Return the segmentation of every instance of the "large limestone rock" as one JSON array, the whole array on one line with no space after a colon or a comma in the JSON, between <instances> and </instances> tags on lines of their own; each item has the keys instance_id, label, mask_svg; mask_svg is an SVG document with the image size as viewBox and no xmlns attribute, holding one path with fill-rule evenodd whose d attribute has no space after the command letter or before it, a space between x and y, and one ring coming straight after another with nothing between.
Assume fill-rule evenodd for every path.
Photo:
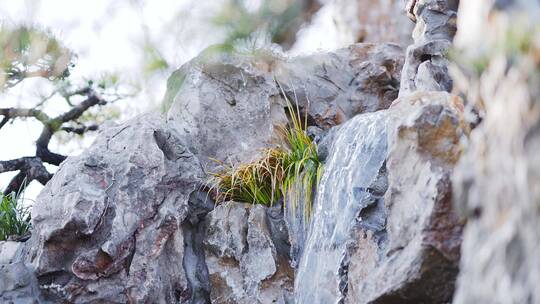
<instances>
[{"instance_id":1,"label":"large limestone rock","mask_svg":"<svg viewBox=\"0 0 540 304\"><path fill-rule=\"evenodd\" d=\"M206 262L208 266L210 282L212 286L211 298L213 303L288 303L293 291L293 271L288 263L287 252L279 252L277 241L279 237L277 233L272 233L273 224L268 214L269 210L264 206L232 202L227 202L216 207L207 217L207 226L205 242Z\"/></svg>"},{"instance_id":2,"label":"large limestone rock","mask_svg":"<svg viewBox=\"0 0 540 304\"><path fill-rule=\"evenodd\" d=\"M279 94L269 70L276 58L270 54L261 54L261 56L233 56L214 52L208 49L207 53L184 65L170 77L164 103L170 105L167 117L170 124L188 139L188 146L198 154L205 167L215 165L214 159L234 163L251 160L259 149L270 144L274 135L274 126L287 121L282 106L276 98Z\"/></svg>"},{"instance_id":3,"label":"large limestone rock","mask_svg":"<svg viewBox=\"0 0 540 304\"><path fill-rule=\"evenodd\" d=\"M27 245L29 251L25 261L32 263L39 286L39 290L47 301L80 303L97 302L121 303L136 302L170 303L208 297L208 290L198 286L192 279L192 271L199 271L183 264L197 262L188 259L187 253L195 241L188 238L195 213L193 209L206 207L197 205L196 194L202 178L202 170L197 159L182 142L175 132L167 128L161 115L144 115L126 123L106 130L99 136L92 146L80 156L71 157L66 161L40 194L33 210L33 234Z\"/></svg>"},{"instance_id":4,"label":"large limestone rock","mask_svg":"<svg viewBox=\"0 0 540 304\"><path fill-rule=\"evenodd\" d=\"M310 117L325 117L319 113L321 106L336 110L347 97L358 106L345 109L345 120L359 113L385 108L397 93L401 59L398 46L390 45L356 45L332 55L319 54L303 61L306 74L292 70L300 67L302 59L293 63L275 56L249 57L214 57L207 54L185 66L172 77L166 99L174 101L165 119L158 115L146 115L103 131L92 146L80 156L69 157L39 196L33 211L33 235L14 259L10 259L0 272L7 278L14 272L29 276L12 279L23 283L3 286L0 293L6 299L13 299L24 293L47 302L66 301L76 303L107 301L113 302L196 303L214 300L218 302L225 296L235 301L251 302L255 298L261 301L285 301L292 293L293 272L289 266L287 232L279 208L262 209L258 207L250 208L229 225L237 226L245 221L245 248L235 253L232 264L224 265L223 260L232 258L210 246L216 235L206 231L208 220L214 228L228 224L229 218L206 217L214 207L207 194L200 191L206 179L203 166L209 163L209 157L236 160L245 160L255 155L259 148L269 144L274 133L273 126L286 120L281 88L289 95L292 87L278 85L287 77L287 85L295 84L315 100L314 110L300 104ZM330 88L331 83L344 89ZM238 274L232 278L223 273ZM305 66L308 62L315 67Z\"/></svg>"},{"instance_id":5,"label":"large limestone rock","mask_svg":"<svg viewBox=\"0 0 540 304\"><path fill-rule=\"evenodd\" d=\"M383 235L366 229L358 231L359 244L352 249L351 264L349 271L351 303L369 303L371 298L376 303L444 303L451 300L458 268L462 228L452 207L450 175L461 151L458 140L468 132L463 115L463 104L458 97L443 93L418 93L407 98L398 99L390 109L398 118L389 135L389 147L386 168L388 172L388 189L384 197L386 212L386 228ZM373 249L385 238L387 243L378 250ZM364 210L369 220L369 210Z\"/></svg>"},{"instance_id":6,"label":"large limestone rock","mask_svg":"<svg viewBox=\"0 0 540 304\"><path fill-rule=\"evenodd\" d=\"M282 94L283 90L292 103L298 103L311 121L320 128L328 128L343 122L357 114L387 108L397 96L403 57L400 47L392 44L357 44L333 53L322 53L291 59L287 59L277 54L262 51L251 55L217 53L210 49L198 58L185 65L170 77L164 103L165 107L170 107L167 114L168 122L183 136L187 138L187 145L197 154L205 167L215 167L215 162L210 159L236 163L253 159L261 148L271 144L275 136L274 127L286 122L286 103Z\"/></svg>"},{"instance_id":7,"label":"large limestone rock","mask_svg":"<svg viewBox=\"0 0 540 304\"><path fill-rule=\"evenodd\" d=\"M476 69L465 69L456 75L456 82L469 99L472 117L480 115L481 122L473 132L465 154L454 176L455 183L456 203L467 221L463 242L460 277L454 303L459 304L488 303L540 303L540 184L540 117L539 66L540 36L539 25L540 7L538 1L461 1L459 24L456 40L461 61L475 64Z\"/></svg>"}]
</instances>

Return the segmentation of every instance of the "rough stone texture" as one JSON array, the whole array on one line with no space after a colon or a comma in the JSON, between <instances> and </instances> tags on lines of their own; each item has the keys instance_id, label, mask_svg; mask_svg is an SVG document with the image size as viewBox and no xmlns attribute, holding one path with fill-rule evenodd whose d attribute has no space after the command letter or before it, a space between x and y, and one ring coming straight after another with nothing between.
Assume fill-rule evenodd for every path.
<instances>
[{"instance_id":1,"label":"rough stone texture","mask_svg":"<svg viewBox=\"0 0 540 304\"><path fill-rule=\"evenodd\" d=\"M467 220L464 237L458 287L454 300L455 304L492 303L497 304L540 303L540 153L540 108L539 71L540 33L539 28L540 4L536 1L511 1L462 1L456 41L460 56L467 62L483 63L483 68L473 72L464 70L456 74L456 82L470 101L473 113L479 113L482 120L480 124L472 133L466 152L454 174L456 201L457 206ZM506 48L495 48L502 45Z\"/></svg>"},{"instance_id":2,"label":"rough stone texture","mask_svg":"<svg viewBox=\"0 0 540 304\"><path fill-rule=\"evenodd\" d=\"M43 302L38 290L38 285L34 275L32 269L28 267L21 261L7 264L0 264L0 303L19 304L31 304Z\"/></svg>"},{"instance_id":3,"label":"rough stone texture","mask_svg":"<svg viewBox=\"0 0 540 304\"><path fill-rule=\"evenodd\" d=\"M416 93L397 100L388 110L358 116L346 123L337 130L329 150L325 170L317 195L316 207L295 281L295 303L445 303L451 301L457 274L462 227L452 209L450 175L461 152L459 140L469 132L463 116L463 104L458 97L443 92Z\"/></svg>"},{"instance_id":4,"label":"rough stone texture","mask_svg":"<svg viewBox=\"0 0 540 304\"><path fill-rule=\"evenodd\" d=\"M408 0L406 8L409 16L416 24L413 33L414 44L408 47L406 57L405 63L402 74L400 96L412 93L416 91L450 91L452 88L452 80L448 73L448 60L446 56L452 45L452 40L456 30L456 13L459 0Z\"/></svg>"},{"instance_id":5,"label":"rough stone texture","mask_svg":"<svg viewBox=\"0 0 540 304\"><path fill-rule=\"evenodd\" d=\"M403 58L399 47L392 44L356 44L348 48L327 54L322 53L288 60L276 54L260 53L253 56L243 55L220 54L209 50L198 58L185 65L170 77L164 103L165 107L170 106L167 116L170 124L188 139L187 145L199 156L203 165L211 167L216 164L210 158L236 163L253 159L261 148L270 144L274 137L274 127L286 122L285 110L286 102L281 95L281 89L285 90L291 102L298 101L304 111L309 98L308 116L318 127L327 128L343 122L357 114L387 108L397 95Z\"/></svg>"},{"instance_id":6,"label":"rough stone texture","mask_svg":"<svg viewBox=\"0 0 540 304\"><path fill-rule=\"evenodd\" d=\"M66 161L40 194L33 210L33 236L28 242L30 251L27 258L33 264L40 289L47 301L55 302L66 301L77 303L104 301L111 303L142 302L167 303L197 299L200 295L190 278L190 271L181 264L190 242L181 226L190 221L194 214L192 210L192 197L201 181L202 171L197 160L175 133L166 127L162 118L157 115L146 115L107 130L100 134L94 144L80 156L71 157Z\"/></svg>"},{"instance_id":7,"label":"rough stone texture","mask_svg":"<svg viewBox=\"0 0 540 304\"><path fill-rule=\"evenodd\" d=\"M10 249L3 249L6 265L0 271L7 278L10 273L20 273L20 284L2 286L0 293L6 300L18 296L40 299L43 303L65 301L76 303L97 302L207 303L212 298L218 304L222 296L250 303L254 298L263 303L269 301L286 302L292 292L293 272L289 264L290 243L285 221L279 206L266 209L261 207L247 208L245 215L239 210L230 226L239 226L230 242L223 244L210 232L206 238L207 214L213 207L208 195L200 190L205 180L203 165L210 163L209 157L244 161L255 156L258 149L270 143L274 125L286 121L285 106L279 82L288 95L297 87L314 100L313 109L300 105L307 113L310 120L320 124L317 130L339 123L359 113L379 110L389 106L398 89L399 71L403 60L397 46L388 44L381 45L359 44L332 54L319 54L289 61L270 53L260 57L219 55L207 52L175 73L170 80L165 103L172 103L166 119L158 115L146 115L102 131L93 145L80 156L69 157L39 196L33 211L33 237L11 258L6 258ZM331 115L339 110L345 115L332 123ZM232 219L222 218L209 226L218 227ZM223 284L223 270L232 274ZM14 272L17 266L27 271ZM288 64L301 71L292 71ZM347 101L354 106L345 107Z\"/></svg>"},{"instance_id":8,"label":"rough stone texture","mask_svg":"<svg viewBox=\"0 0 540 304\"><path fill-rule=\"evenodd\" d=\"M288 263L287 256L278 255L271 231L271 226L267 217L267 208L260 205L251 205L233 202L227 202L218 206L207 215L207 226L205 243L206 251L206 258L212 287L211 298L213 303L285 303L292 293L293 285L293 272Z\"/></svg>"},{"instance_id":9,"label":"rough stone texture","mask_svg":"<svg viewBox=\"0 0 540 304\"><path fill-rule=\"evenodd\" d=\"M398 95L400 74L403 63L402 49L394 44L356 44L332 53L325 53L309 56L293 58L284 64L278 65L274 70L277 79L291 100L300 105L302 112L307 112L313 124L321 128L326 129L344 122L358 114L370 112L388 108Z\"/></svg>"},{"instance_id":10,"label":"rough stone texture","mask_svg":"<svg viewBox=\"0 0 540 304\"><path fill-rule=\"evenodd\" d=\"M214 54L208 50L209 55L202 55L175 72L170 78L164 104L172 104L167 116L170 124L184 136L188 137L188 144L199 156L204 165L214 165L210 158L233 163L251 160L259 149L269 144L273 136L274 125L286 121L282 106L272 97L279 94L270 72L272 63L275 59L272 54L254 57L240 56L236 57L225 54Z\"/></svg>"},{"instance_id":11,"label":"rough stone texture","mask_svg":"<svg viewBox=\"0 0 540 304\"><path fill-rule=\"evenodd\" d=\"M399 47L393 44L357 44L330 54L318 54L292 59L262 52L260 56L221 54L209 50L177 71L170 79L164 103L168 108L167 118L148 114L101 132L93 146L79 156L69 158L41 193L33 211L34 230L31 239L0 267L0 300L22 302L35 298L37 302L188 303L445 303L451 300L459 255L461 226L451 208L451 188L449 176L461 153L460 140L469 132L463 118L463 106L458 97L442 92L407 92L411 90L447 89L445 60L442 55L451 38L454 19L453 3L418 0L411 10L417 21L416 43L405 69L407 74L417 55L421 60L411 86L403 88L404 95L396 101L403 58ZM216 164L209 158L235 162L254 159L261 147L271 144L275 126L287 120L285 96L297 104L310 124L309 133L320 139L325 169L310 222L291 222L291 214L282 212L280 203L268 208L231 202L215 207L204 185L206 169Z\"/></svg>"}]
</instances>

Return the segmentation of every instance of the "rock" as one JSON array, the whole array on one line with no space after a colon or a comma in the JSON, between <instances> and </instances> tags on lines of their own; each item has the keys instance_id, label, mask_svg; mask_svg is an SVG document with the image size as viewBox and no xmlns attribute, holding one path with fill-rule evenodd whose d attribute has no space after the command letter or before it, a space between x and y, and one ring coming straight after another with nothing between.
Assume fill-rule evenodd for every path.
<instances>
[{"instance_id":1,"label":"rock","mask_svg":"<svg viewBox=\"0 0 540 304\"><path fill-rule=\"evenodd\" d=\"M283 303L291 300L294 272L290 265L290 237L281 207L264 208L260 206L231 210L232 217L206 216L214 207L203 186L207 179L202 166L210 166L209 157L241 161L255 157L259 148L269 145L274 135L274 126L287 120L281 87L288 95L294 86L302 89L304 98L314 99L313 109L296 100L315 125L310 129L321 136L324 129L361 113L388 107L392 98L397 94L397 77L402 60L397 46L388 44L378 45L367 44L353 46L330 55L320 54L292 60L270 54L260 57L205 54L185 66L171 77L166 99L172 104L166 118L153 114L144 115L120 125L104 129L91 147L81 155L68 158L39 196L33 211L33 235L16 254L17 259L6 259L6 273L20 261L32 279L17 289L4 292L15 293L29 287L36 298L43 298L45 303L64 301L75 303L107 301L111 302L194 303L218 302L224 297L251 303L256 298L262 303L273 301ZM320 109L335 113L339 107L343 115L339 121L326 116ZM291 69L313 71L303 75ZM10 250L3 247L2 252L7 257ZM341 90L331 87L331 83L341 86ZM313 67L305 66L312 61Z\"/></svg>"},{"instance_id":2,"label":"rock","mask_svg":"<svg viewBox=\"0 0 540 304\"><path fill-rule=\"evenodd\" d=\"M274 243L269 221L267 217L267 208L260 205L252 205L233 202L227 202L218 206L207 215L207 226L205 243L206 251L206 257L212 288L211 298L213 303L283 303L291 296L293 285L293 272L288 264L286 256L279 256Z\"/></svg>"},{"instance_id":3,"label":"rock","mask_svg":"<svg viewBox=\"0 0 540 304\"><path fill-rule=\"evenodd\" d=\"M186 64L169 78L169 87L164 103L172 105L167 115L169 123L183 136L187 138L187 144L199 157L205 167L213 168L216 164L212 159L233 163L250 161L262 147L268 146L274 135L274 125L286 122L283 105L275 101L278 92L270 71L272 62L277 59L272 56L234 56L219 54L203 55ZM181 85L171 85L176 82L181 82Z\"/></svg>"},{"instance_id":4,"label":"rock","mask_svg":"<svg viewBox=\"0 0 540 304\"><path fill-rule=\"evenodd\" d=\"M0 303L41 303L43 300L39 292L37 280L35 278L31 265L26 265L24 259L26 242L10 241L0 241Z\"/></svg>"},{"instance_id":5,"label":"rock","mask_svg":"<svg viewBox=\"0 0 540 304\"><path fill-rule=\"evenodd\" d=\"M202 180L202 172L198 160L186 147L175 132L167 127L162 117L155 115L145 115L120 125L103 131L91 147L80 156L70 157L60 167L58 171L40 194L33 210L33 236L28 242L29 251L27 259L34 265L41 292L51 302L66 301L77 303L103 301L118 303L133 302L166 303L191 300L196 302L199 296L191 279L191 268L185 265L190 245L184 226L195 217L192 205L196 203L196 190Z\"/></svg>"},{"instance_id":6,"label":"rock","mask_svg":"<svg viewBox=\"0 0 540 304\"><path fill-rule=\"evenodd\" d=\"M451 300L457 275L462 228L452 207L450 175L460 155L460 138L468 133L468 127L464 120L462 103L458 97L443 93L433 92L413 94L407 98L398 99L389 110L395 119L389 132L389 144L386 168L388 172L388 189L384 196L384 202L386 217L386 230L382 237L370 231L359 231L359 245L354 247L349 272L351 303L445 303ZM385 244L375 250L377 242L381 242Z\"/></svg>"},{"instance_id":7,"label":"rock","mask_svg":"<svg viewBox=\"0 0 540 304\"><path fill-rule=\"evenodd\" d=\"M392 102L398 96L401 68L403 64L402 49L394 44L356 44L347 48L338 50L333 53L323 53L309 56L293 58L286 63L278 66L274 69L276 77L291 101L295 101L300 107L303 113L307 112L309 119L320 128L326 129L340 124L361 113L366 113L388 108Z\"/></svg>"},{"instance_id":8,"label":"rock","mask_svg":"<svg viewBox=\"0 0 540 304\"><path fill-rule=\"evenodd\" d=\"M410 49L401 96L397 101L403 56L396 44L357 44L334 52L293 58L259 50L254 54L223 54L210 49L172 74L164 102L168 115L147 114L101 131L92 147L79 156L67 158L39 196L33 210L33 236L19 249L0 247L6 263L0 267L0 300L22 302L32 299L42 303L72 302L155 303L442 303L451 302L458 265L462 226L451 207L452 191L450 176L462 152L461 142L469 132L460 98L445 92L426 92L435 89L449 90L444 56L453 34L454 2L419 0L409 6L417 24L414 48ZM262 148L273 144L276 126L288 122L287 97L310 124L309 134L316 139L325 168L310 217L303 217L303 208L282 210L282 201L270 207L229 202L215 206L206 184L207 173L218 166L215 160L235 164L255 159ZM537 145L534 140L528 151L530 158Z\"/></svg>"},{"instance_id":9,"label":"rock","mask_svg":"<svg viewBox=\"0 0 540 304\"><path fill-rule=\"evenodd\" d=\"M431 92L415 94L399 99L387 110L357 116L340 127L333 136L316 200L316 207L296 276L295 289L295 303L445 303L451 300L457 275L462 226L452 209L450 175L460 153L460 138L469 132L463 116L463 106L459 98L446 93Z\"/></svg>"},{"instance_id":10,"label":"rock","mask_svg":"<svg viewBox=\"0 0 540 304\"><path fill-rule=\"evenodd\" d=\"M456 39L458 60L476 63L477 70L471 71L464 69L454 74L460 90L469 99L471 116L479 115L482 121L473 131L464 154L453 176L455 187L456 206L467 221L465 229L459 278L454 303L464 304L483 303L540 303L540 184L540 115L538 109L540 94L538 85L540 40L539 22L540 4L534 1L511 1L475 1L474 5L465 0L461 2L459 16L458 33ZM460 20L474 15L476 19Z\"/></svg>"},{"instance_id":11,"label":"rock","mask_svg":"<svg viewBox=\"0 0 540 304\"><path fill-rule=\"evenodd\" d=\"M31 269L22 262L18 261L13 263L0 265L0 299L1 303L14 304L29 304L42 303L43 300L39 294L37 282Z\"/></svg>"},{"instance_id":12,"label":"rock","mask_svg":"<svg viewBox=\"0 0 540 304\"><path fill-rule=\"evenodd\" d=\"M0 241L0 253L1 251L0 260L0 264L9 264L17 261L18 260L22 250L24 247L24 242L10 241Z\"/></svg>"},{"instance_id":13,"label":"rock","mask_svg":"<svg viewBox=\"0 0 540 304\"><path fill-rule=\"evenodd\" d=\"M448 72L448 65L449 61L446 57L452 45L452 40L456 30L456 15L458 0L407 0L407 11L409 16L416 24L413 33L414 44L408 47L401 80L400 96L412 93L416 91L446 91L450 92L452 88L452 80Z\"/></svg>"},{"instance_id":14,"label":"rock","mask_svg":"<svg viewBox=\"0 0 540 304\"><path fill-rule=\"evenodd\" d=\"M357 114L387 108L397 96L400 74L403 58L399 47L392 44L358 44L334 53L313 55L291 59L287 59L277 54L261 52L254 55L247 55L216 53L210 50L178 70L170 77L164 103L166 108L170 106L167 115L169 123L187 140L187 144L200 159L204 166L211 169L216 167L215 159L228 163L246 162L255 158L260 150L275 141L274 126L286 123L285 109L287 104L281 94L282 89L286 92L291 102L297 102L315 125L325 129L343 122Z\"/></svg>"}]
</instances>

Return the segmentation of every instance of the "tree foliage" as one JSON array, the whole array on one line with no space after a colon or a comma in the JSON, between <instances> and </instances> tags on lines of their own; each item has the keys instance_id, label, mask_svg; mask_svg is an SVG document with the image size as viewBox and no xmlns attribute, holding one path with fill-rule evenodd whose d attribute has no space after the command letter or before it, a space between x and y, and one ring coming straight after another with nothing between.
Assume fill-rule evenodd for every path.
<instances>
[{"instance_id":1,"label":"tree foliage","mask_svg":"<svg viewBox=\"0 0 540 304\"><path fill-rule=\"evenodd\" d=\"M88 80L79 85L73 83L70 78L70 70L73 66L74 54L64 46L49 32L25 26L14 28L0 27L0 90L5 91L15 86L28 78L37 77L46 79L52 83L54 90L47 96L42 96L31 102L34 106L26 108L16 107L0 108L0 130L14 120L31 119L41 122L42 130L35 143L35 155L21 157L16 159L0 161L0 173L19 171L4 190L4 194L8 195L20 189L24 190L26 184L36 180L44 185L53 176L43 164L58 166L67 157L49 150L49 146L52 136L57 133L82 135L90 131L96 131L99 127L100 117L105 112L103 107L125 97L118 93L116 85L117 80L113 77L105 77L98 81ZM46 109L53 98L61 98L69 108L62 113L54 116L48 115ZM98 112L90 110L98 107Z\"/></svg>"},{"instance_id":2,"label":"tree foliage","mask_svg":"<svg viewBox=\"0 0 540 304\"><path fill-rule=\"evenodd\" d=\"M2 26L0 29L0 64L1 69L0 78L0 88L4 89L15 86L26 78L35 77L42 77L52 80L67 77L69 74L69 67L72 60L73 54L48 32L24 26L13 28Z\"/></svg>"},{"instance_id":3,"label":"tree foliage","mask_svg":"<svg viewBox=\"0 0 540 304\"><path fill-rule=\"evenodd\" d=\"M213 21L216 26L227 28L227 35L222 45L226 49L231 49L239 47L251 47L255 45L271 43L275 43L287 48L294 42L296 33L303 22L308 17L318 8L317 1L311 0L293 1L295 0L260 0L257 6L250 5L258 1L238 0L228 0L222 8L219 14L214 17Z\"/></svg>"}]
</instances>

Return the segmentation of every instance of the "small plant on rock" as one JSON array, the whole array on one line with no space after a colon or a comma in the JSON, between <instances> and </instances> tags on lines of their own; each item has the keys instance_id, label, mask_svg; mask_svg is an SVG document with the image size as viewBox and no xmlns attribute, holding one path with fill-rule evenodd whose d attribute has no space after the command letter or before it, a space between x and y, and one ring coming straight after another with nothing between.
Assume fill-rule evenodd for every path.
<instances>
[{"instance_id":1,"label":"small plant on rock","mask_svg":"<svg viewBox=\"0 0 540 304\"><path fill-rule=\"evenodd\" d=\"M297 207L299 203L304 202L304 216L309 219L313 202L312 194L322 175L322 165L317 153L317 144L306 134L307 120L302 121L298 107L294 108L290 102L286 99L291 121L289 125L278 128L279 143L276 147L264 149L261 157L250 163L235 166L222 164L225 168L221 171L212 174L211 188L215 190L218 202L231 200L270 206L282 199L285 207L292 208L293 212Z\"/></svg>"},{"instance_id":2,"label":"small plant on rock","mask_svg":"<svg viewBox=\"0 0 540 304\"><path fill-rule=\"evenodd\" d=\"M25 207L21 205L22 200L19 193L12 192L12 194L4 195L0 194L0 241L11 239L15 239L27 235L31 227L31 222L30 224L31 217L29 207Z\"/></svg>"}]
</instances>

